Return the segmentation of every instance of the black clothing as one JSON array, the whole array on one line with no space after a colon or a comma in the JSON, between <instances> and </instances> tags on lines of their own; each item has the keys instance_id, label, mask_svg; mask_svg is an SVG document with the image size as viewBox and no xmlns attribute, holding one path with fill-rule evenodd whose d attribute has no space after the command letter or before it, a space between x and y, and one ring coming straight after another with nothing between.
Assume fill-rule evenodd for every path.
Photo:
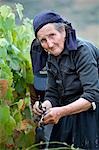
<instances>
[{"instance_id":1,"label":"black clothing","mask_svg":"<svg viewBox=\"0 0 99 150\"><path fill-rule=\"evenodd\" d=\"M55 106L61 106L66 105L76 100L81 97L91 102L95 102L97 106L96 110L94 110L90 109L90 110L73 115L64 117L59 120L58 124L54 125L52 132L50 141L54 141L65 142L68 144L74 144L75 147L92 150L99 149L99 119L98 115L99 101L99 87L98 70L99 56L99 52L96 47L91 44L90 43L85 41L77 40L77 50L68 51L65 46L64 51L57 57L50 55L49 54L48 61L48 87L46 91L45 100L49 100L52 104L53 108ZM57 147L56 145L53 146ZM96 119L97 116L97 121Z\"/></svg>"},{"instance_id":2,"label":"black clothing","mask_svg":"<svg viewBox=\"0 0 99 150\"><path fill-rule=\"evenodd\" d=\"M32 65L33 73L36 74L43 69L46 65L47 58L48 56L47 52L45 52L39 41L36 39L34 39L31 44L30 54L31 60Z\"/></svg>"}]
</instances>

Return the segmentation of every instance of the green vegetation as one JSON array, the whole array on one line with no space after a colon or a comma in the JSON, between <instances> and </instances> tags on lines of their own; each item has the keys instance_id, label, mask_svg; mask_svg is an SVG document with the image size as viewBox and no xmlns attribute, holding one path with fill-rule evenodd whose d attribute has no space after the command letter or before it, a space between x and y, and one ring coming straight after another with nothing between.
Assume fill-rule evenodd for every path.
<instances>
[{"instance_id":1,"label":"green vegetation","mask_svg":"<svg viewBox=\"0 0 99 150\"><path fill-rule=\"evenodd\" d=\"M6 5L2 5L0 8L0 149L4 150L11 149L9 150L16 149L25 149L29 146L33 145L35 138L34 139L35 134L34 129L35 129L35 125L34 125L32 120L32 116L29 91L29 85L33 83L33 78L32 67L30 57L30 52L29 52L32 39L33 39L32 20L23 17L23 6L20 4L16 4L14 8L14 9ZM18 15L20 20L19 24L16 24L16 15Z\"/></svg>"},{"instance_id":2,"label":"green vegetation","mask_svg":"<svg viewBox=\"0 0 99 150\"><path fill-rule=\"evenodd\" d=\"M9 77L10 85L8 85L12 87L12 90L14 93L15 91L18 96L18 98L20 98L24 97L27 91L27 85L31 83L32 83L33 78L31 64L29 50L30 50L30 46L33 36L32 25L32 21L27 18L23 18L23 12L22 14L23 7L21 4L17 4L14 10L8 6L4 5L0 7L0 49L0 66L1 64L0 72L1 78L5 78L8 79ZM16 12L18 13L20 20L20 22L18 26L15 21L16 17ZM6 72L5 74L3 73ZM13 81L13 85L12 83Z\"/></svg>"}]
</instances>

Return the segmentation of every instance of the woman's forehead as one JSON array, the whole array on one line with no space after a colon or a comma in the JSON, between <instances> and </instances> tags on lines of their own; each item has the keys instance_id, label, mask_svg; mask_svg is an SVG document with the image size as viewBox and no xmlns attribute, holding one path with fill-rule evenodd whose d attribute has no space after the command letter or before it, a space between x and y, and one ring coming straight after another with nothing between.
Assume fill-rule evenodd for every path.
<instances>
[{"instance_id":1,"label":"woman's forehead","mask_svg":"<svg viewBox=\"0 0 99 150\"><path fill-rule=\"evenodd\" d=\"M55 26L53 23L51 23L44 25L37 33L37 35L38 37L44 35L52 33L56 31Z\"/></svg>"},{"instance_id":2,"label":"woman's forehead","mask_svg":"<svg viewBox=\"0 0 99 150\"><path fill-rule=\"evenodd\" d=\"M55 25L53 23L49 23L45 25L37 32L44 30L45 31L50 29L51 30L55 29Z\"/></svg>"}]
</instances>

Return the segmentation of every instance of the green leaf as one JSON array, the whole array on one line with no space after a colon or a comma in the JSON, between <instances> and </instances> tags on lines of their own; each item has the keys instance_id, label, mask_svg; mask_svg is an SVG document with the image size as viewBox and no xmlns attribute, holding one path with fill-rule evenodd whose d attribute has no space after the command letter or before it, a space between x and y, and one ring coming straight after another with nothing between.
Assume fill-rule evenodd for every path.
<instances>
[{"instance_id":1,"label":"green leaf","mask_svg":"<svg viewBox=\"0 0 99 150\"><path fill-rule=\"evenodd\" d=\"M14 130L16 126L16 122L14 118L11 116L10 117L6 125L6 131L8 135L12 135L13 134L13 130Z\"/></svg>"},{"instance_id":2,"label":"green leaf","mask_svg":"<svg viewBox=\"0 0 99 150\"><path fill-rule=\"evenodd\" d=\"M6 59L7 55L7 51L6 47L0 47L0 58Z\"/></svg>"},{"instance_id":3,"label":"green leaf","mask_svg":"<svg viewBox=\"0 0 99 150\"><path fill-rule=\"evenodd\" d=\"M24 79L22 77L21 79L17 81L15 88L18 93L23 94L21 93L26 93L25 89L26 91L26 84Z\"/></svg>"},{"instance_id":4,"label":"green leaf","mask_svg":"<svg viewBox=\"0 0 99 150\"><path fill-rule=\"evenodd\" d=\"M14 70L19 71L20 69L20 63L17 58L13 58L10 62L10 67Z\"/></svg>"},{"instance_id":5,"label":"green leaf","mask_svg":"<svg viewBox=\"0 0 99 150\"><path fill-rule=\"evenodd\" d=\"M17 5L16 3L16 8L20 19L21 21L23 17L23 13L22 12L24 8L23 7L19 2Z\"/></svg>"},{"instance_id":6,"label":"green leaf","mask_svg":"<svg viewBox=\"0 0 99 150\"><path fill-rule=\"evenodd\" d=\"M20 51L16 46L12 44L12 49L14 50L15 54L19 54L20 52Z\"/></svg>"},{"instance_id":7,"label":"green leaf","mask_svg":"<svg viewBox=\"0 0 99 150\"><path fill-rule=\"evenodd\" d=\"M1 105L0 108L0 123L1 121L3 125L4 124L9 120L10 116L10 110L9 106L7 106Z\"/></svg>"},{"instance_id":8,"label":"green leaf","mask_svg":"<svg viewBox=\"0 0 99 150\"><path fill-rule=\"evenodd\" d=\"M8 5L4 5L0 7L0 13L2 17L3 15L4 19L9 15L13 12L12 11L11 7L7 6Z\"/></svg>"},{"instance_id":9,"label":"green leaf","mask_svg":"<svg viewBox=\"0 0 99 150\"><path fill-rule=\"evenodd\" d=\"M18 111L16 111L16 112L13 117L14 117L15 120L17 124L21 124L20 123L22 119L22 116L20 112Z\"/></svg>"},{"instance_id":10,"label":"green leaf","mask_svg":"<svg viewBox=\"0 0 99 150\"><path fill-rule=\"evenodd\" d=\"M14 18L8 18L8 16L5 20L4 24L4 28L7 30L12 30L14 28L15 24L15 20L12 19Z\"/></svg>"},{"instance_id":11,"label":"green leaf","mask_svg":"<svg viewBox=\"0 0 99 150\"><path fill-rule=\"evenodd\" d=\"M0 47L6 47L10 44L9 43L6 39L7 38L0 38Z\"/></svg>"}]
</instances>

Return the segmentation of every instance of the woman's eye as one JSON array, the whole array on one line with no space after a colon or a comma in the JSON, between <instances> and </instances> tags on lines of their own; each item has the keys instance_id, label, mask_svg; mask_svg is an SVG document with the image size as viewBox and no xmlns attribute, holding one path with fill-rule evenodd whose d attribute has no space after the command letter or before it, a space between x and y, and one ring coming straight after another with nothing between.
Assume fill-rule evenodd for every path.
<instances>
[{"instance_id":1,"label":"woman's eye","mask_svg":"<svg viewBox=\"0 0 99 150\"><path fill-rule=\"evenodd\" d=\"M43 39L39 41L42 43L47 42L45 41L47 40Z\"/></svg>"},{"instance_id":2,"label":"woman's eye","mask_svg":"<svg viewBox=\"0 0 99 150\"><path fill-rule=\"evenodd\" d=\"M54 32L53 34L50 34L50 37L54 37L55 36Z\"/></svg>"}]
</instances>

